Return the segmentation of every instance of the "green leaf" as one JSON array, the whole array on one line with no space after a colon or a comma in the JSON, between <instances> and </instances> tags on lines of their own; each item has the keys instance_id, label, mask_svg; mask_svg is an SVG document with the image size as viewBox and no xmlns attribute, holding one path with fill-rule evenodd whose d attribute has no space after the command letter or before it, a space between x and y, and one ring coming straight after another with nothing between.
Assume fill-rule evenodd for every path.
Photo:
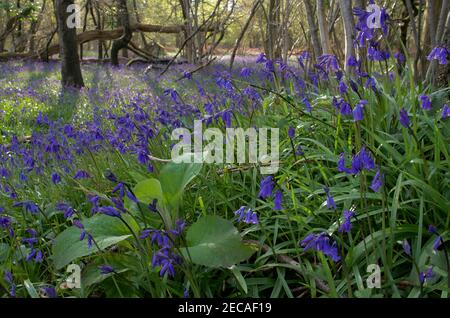
<instances>
[{"instance_id":1,"label":"green leaf","mask_svg":"<svg viewBox=\"0 0 450 318\"><path fill-rule=\"evenodd\" d=\"M136 186L132 189L137 199L145 204L149 204L152 203L153 199L157 199L159 203L162 202L163 197L161 185L158 180L154 178L150 178L142 181L136 184Z\"/></svg>"},{"instance_id":2,"label":"green leaf","mask_svg":"<svg viewBox=\"0 0 450 318\"><path fill-rule=\"evenodd\" d=\"M241 288L243 290L244 294L248 294L248 288L245 279L237 266L232 266L230 270L231 270L235 277L237 282Z\"/></svg>"},{"instance_id":3,"label":"green leaf","mask_svg":"<svg viewBox=\"0 0 450 318\"><path fill-rule=\"evenodd\" d=\"M27 291L31 298L39 298L39 294L38 293L29 279L28 279L24 281L24 285Z\"/></svg>"},{"instance_id":4,"label":"green leaf","mask_svg":"<svg viewBox=\"0 0 450 318\"><path fill-rule=\"evenodd\" d=\"M200 172L202 168L202 163L192 163L182 162L178 163L172 162L167 164L162 168L159 178L161 185L163 194L166 201L172 208L177 208L182 197L183 192L185 188ZM192 158L195 156L192 154L186 154L182 156L188 158Z\"/></svg>"},{"instance_id":5,"label":"green leaf","mask_svg":"<svg viewBox=\"0 0 450 318\"><path fill-rule=\"evenodd\" d=\"M190 227L187 233L187 238L188 248L181 249L183 254L187 259L191 259L193 263L210 267L229 267L247 259L254 253L254 249L247 245L243 244L239 233L232 223L224 219L217 216L205 216L200 219Z\"/></svg>"},{"instance_id":6,"label":"green leaf","mask_svg":"<svg viewBox=\"0 0 450 318\"><path fill-rule=\"evenodd\" d=\"M98 248L95 244L89 249L87 243L87 238L80 242L80 236L81 230L75 227L71 227L59 234L56 238L52 250L52 258L57 269L60 269L78 258L98 252ZM97 215L91 218L81 220L87 232L92 235L101 251L124 240L131 236L129 229L117 218L104 215ZM138 227L133 219L125 215L124 219L136 233Z\"/></svg>"}]
</instances>

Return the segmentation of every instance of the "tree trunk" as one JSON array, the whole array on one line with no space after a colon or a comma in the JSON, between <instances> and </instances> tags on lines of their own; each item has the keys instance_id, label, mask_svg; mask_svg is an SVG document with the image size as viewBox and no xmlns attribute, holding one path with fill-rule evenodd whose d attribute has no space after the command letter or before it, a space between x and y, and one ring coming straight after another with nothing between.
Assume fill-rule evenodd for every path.
<instances>
[{"instance_id":1,"label":"tree trunk","mask_svg":"<svg viewBox=\"0 0 450 318\"><path fill-rule=\"evenodd\" d=\"M127 5L127 0L118 0L118 14L121 19L121 23L123 27L123 35L118 39L114 41L111 50L111 63L116 66L119 65L118 52L122 49L127 47L132 37L132 33L130 25L129 16Z\"/></svg>"},{"instance_id":2,"label":"tree trunk","mask_svg":"<svg viewBox=\"0 0 450 318\"><path fill-rule=\"evenodd\" d=\"M304 0L308 23L311 40L312 45L314 54L316 59L321 55L321 50L320 41L317 33L318 29L317 25L315 21L315 17L313 5L310 0Z\"/></svg>"},{"instance_id":3,"label":"tree trunk","mask_svg":"<svg viewBox=\"0 0 450 318\"><path fill-rule=\"evenodd\" d=\"M348 71L347 60L354 54L353 45L354 31L354 27L352 11L352 0L339 0L339 4L342 18L344 27L345 47L345 70Z\"/></svg>"},{"instance_id":4,"label":"tree trunk","mask_svg":"<svg viewBox=\"0 0 450 318\"><path fill-rule=\"evenodd\" d=\"M188 0L179 0L181 5L184 22L185 27L183 31L185 40L188 39L184 49L185 54L185 58L187 59L189 63L193 64L196 62L195 51L195 41L192 37L193 31L193 19L191 13L191 2Z\"/></svg>"},{"instance_id":5,"label":"tree trunk","mask_svg":"<svg viewBox=\"0 0 450 318\"><path fill-rule=\"evenodd\" d=\"M270 59L276 59L281 58L280 31L280 19L281 5L280 0L269 0L269 8L267 18L267 43L266 47L267 49L266 53Z\"/></svg>"},{"instance_id":6,"label":"tree trunk","mask_svg":"<svg viewBox=\"0 0 450 318\"><path fill-rule=\"evenodd\" d=\"M330 54L331 52L331 48L328 30L328 23L326 17L324 0L317 0L317 13L319 30L320 34L320 38L322 49L322 53L325 54Z\"/></svg>"},{"instance_id":7,"label":"tree trunk","mask_svg":"<svg viewBox=\"0 0 450 318\"><path fill-rule=\"evenodd\" d=\"M84 86L80 65L77 47L76 34L76 28L68 28L67 21L70 14L67 11L68 6L74 4L74 0L56 0L56 12L58 27L58 34L60 46L61 65L62 83L63 87L67 86L82 87Z\"/></svg>"}]
</instances>

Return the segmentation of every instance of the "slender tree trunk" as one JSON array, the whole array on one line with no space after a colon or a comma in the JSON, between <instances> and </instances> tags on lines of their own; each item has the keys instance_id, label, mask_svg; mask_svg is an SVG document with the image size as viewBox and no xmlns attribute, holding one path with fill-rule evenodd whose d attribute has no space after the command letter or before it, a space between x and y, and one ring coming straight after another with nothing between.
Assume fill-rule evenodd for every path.
<instances>
[{"instance_id":1,"label":"slender tree trunk","mask_svg":"<svg viewBox=\"0 0 450 318\"><path fill-rule=\"evenodd\" d=\"M311 41L312 46L314 55L316 59L320 56L322 51L321 50L320 41L317 32L318 32L318 28L314 17L315 17L313 5L310 0L304 0L308 23Z\"/></svg>"},{"instance_id":2,"label":"slender tree trunk","mask_svg":"<svg viewBox=\"0 0 450 318\"><path fill-rule=\"evenodd\" d=\"M97 45L97 49L98 59L101 60L103 59L103 42L102 40L98 40ZM100 31L102 28L102 21L100 12L99 8L96 7L95 10L97 18L97 24L96 29Z\"/></svg>"},{"instance_id":3,"label":"slender tree trunk","mask_svg":"<svg viewBox=\"0 0 450 318\"><path fill-rule=\"evenodd\" d=\"M353 46L354 32L354 27L352 11L352 0L339 0L339 4L342 18L344 27L345 43L345 70L348 70L347 62L350 57L354 54Z\"/></svg>"},{"instance_id":4,"label":"slender tree trunk","mask_svg":"<svg viewBox=\"0 0 450 318\"><path fill-rule=\"evenodd\" d=\"M121 23L123 27L123 33L122 37L114 41L111 50L111 63L116 66L119 65L118 54L120 50L127 47L132 37L132 32L130 26L129 15L127 5L127 0L118 0L118 14L121 20Z\"/></svg>"},{"instance_id":5,"label":"slender tree trunk","mask_svg":"<svg viewBox=\"0 0 450 318\"><path fill-rule=\"evenodd\" d=\"M67 11L68 6L74 4L74 0L56 0L56 11L58 27L58 34L60 45L61 66L62 82L63 87L67 86L82 87L84 86L80 65L77 47L76 36L76 28L68 28L67 21L70 14Z\"/></svg>"},{"instance_id":6,"label":"slender tree trunk","mask_svg":"<svg viewBox=\"0 0 450 318\"><path fill-rule=\"evenodd\" d=\"M289 32L290 26L290 18L292 6L292 4L290 0L284 0L283 13L282 18L283 16L282 23L282 37L281 37L283 42L282 45L282 57L284 62L287 63L287 62L289 55L290 43L291 45Z\"/></svg>"},{"instance_id":7,"label":"slender tree trunk","mask_svg":"<svg viewBox=\"0 0 450 318\"><path fill-rule=\"evenodd\" d=\"M281 5L280 0L269 0L269 8L267 18L268 18L267 25L267 42L268 40L267 47L268 51L266 53L270 59L274 59L281 58L280 33L280 17Z\"/></svg>"},{"instance_id":8,"label":"slender tree trunk","mask_svg":"<svg viewBox=\"0 0 450 318\"><path fill-rule=\"evenodd\" d=\"M322 53L325 54L330 54L331 52L331 48L328 30L328 23L326 17L324 0L317 0L317 13L320 38L322 49Z\"/></svg>"},{"instance_id":9,"label":"slender tree trunk","mask_svg":"<svg viewBox=\"0 0 450 318\"><path fill-rule=\"evenodd\" d=\"M193 31L193 19L191 13L191 4L189 0L179 0L181 5L184 22L185 27L183 32L185 40L188 39L184 49L185 54L185 58L187 59L189 63L194 64L196 61L195 45L195 41L192 37Z\"/></svg>"}]
</instances>

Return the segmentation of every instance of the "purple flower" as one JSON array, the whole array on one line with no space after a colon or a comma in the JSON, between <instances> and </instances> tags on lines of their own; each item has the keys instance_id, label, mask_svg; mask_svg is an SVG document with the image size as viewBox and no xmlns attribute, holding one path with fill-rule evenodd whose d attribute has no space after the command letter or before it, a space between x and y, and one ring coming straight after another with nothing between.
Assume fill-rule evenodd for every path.
<instances>
[{"instance_id":1,"label":"purple flower","mask_svg":"<svg viewBox=\"0 0 450 318\"><path fill-rule=\"evenodd\" d=\"M10 271L6 271L4 275L4 278L6 282L10 285L10 290L9 292L11 297L15 297L16 295L15 290L16 286L13 279L12 273Z\"/></svg>"},{"instance_id":2,"label":"purple flower","mask_svg":"<svg viewBox=\"0 0 450 318\"><path fill-rule=\"evenodd\" d=\"M72 217L75 212L75 211L72 207L65 203L58 203L56 206L56 210L57 210L64 213L64 218L68 218Z\"/></svg>"},{"instance_id":3,"label":"purple flower","mask_svg":"<svg viewBox=\"0 0 450 318\"><path fill-rule=\"evenodd\" d=\"M403 64L406 60L405 56L400 52L398 52L394 54L395 59L396 59L399 64Z\"/></svg>"},{"instance_id":4,"label":"purple flower","mask_svg":"<svg viewBox=\"0 0 450 318\"><path fill-rule=\"evenodd\" d=\"M39 208L34 202L30 201L25 201L21 202L15 202L13 205L13 207L23 207L24 209L32 214L36 214L39 213Z\"/></svg>"},{"instance_id":5,"label":"purple flower","mask_svg":"<svg viewBox=\"0 0 450 318\"><path fill-rule=\"evenodd\" d=\"M56 289L52 286L48 286L40 288L40 291L44 298L57 298L57 294Z\"/></svg>"},{"instance_id":6,"label":"purple flower","mask_svg":"<svg viewBox=\"0 0 450 318\"><path fill-rule=\"evenodd\" d=\"M336 242L330 243L330 238L327 233L322 233L320 234L310 234L305 237L303 241L300 242L300 245L304 248L304 252L310 249L321 252L330 257L334 262L338 262L340 259L337 248Z\"/></svg>"},{"instance_id":7,"label":"purple flower","mask_svg":"<svg viewBox=\"0 0 450 318\"><path fill-rule=\"evenodd\" d=\"M262 199L265 199L271 196L272 195L274 183L272 179L272 176L268 176L261 181L260 187L260 191L258 197Z\"/></svg>"},{"instance_id":8,"label":"purple flower","mask_svg":"<svg viewBox=\"0 0 450 318\"><path fill-rule=\"evenodd\" d=\"M249 77L251 75L252 71L252 69L250 68L245 68L247 67L243 68L242 69L240 73L240 76L243 77Z\"/></svg>"},{"instance_id":9,"label":"purple flower","mask_svg":"<svg viewBox=\"0 0 450 318\"><path fill-rule=\"evenodd\" d=\"M359 67L360 65L360 61L357 60L354 56L350 56L347 61L347 65L350 67Z\"/></svg>"},{"instance_id":10,"label":"purple flower","mask_svg":"<svg viewBox=\"0 0 450 318\"><path fill-rule=\"evenodd\" d=\"M308 51L304 51L301 53L300 54L297 59L300 65L304 70L305 67L305 63L310 57L310 55Z\"/></svg>"},{"instance_id":11,"label":"purple flower","mask_svg":"<svg viewBox=\"0 0 450 318\"><path fill-rule=\"evenodd\" d=\"M340 113L345 116L348 116L352 114L352 110L349 104L344 100L342 100L341 103L340 109Z\"/></svg>"},{"instance_id":12,"label":"purple flower","mask_svg":"<svg viewBox=\"0 0 450 318\"><path fill-rule=\"evenodd\" d=\"M238 210L234 212L235 216L238 216L237 222L243 221L244 223L251 224L258 224L259 222L256 212L253 212L251 209L244 206L243 206L238 209Z\"/></svg>"},{"instance_id":13,"label":"purple flower","mask_svg":"<svg viewBox=\"0 0 450 318\"><path fill-rule=\"evenodd\" d=\"M444 106L442 110L441 117L442 119L449 118L450 116L450 106L449 108L447 104L445 105Z\"/></svg>"},{"instance_id":14,"label":"purple flower","mask_svg":"<svg viewBox=\"0 0 450 318\"><path fill-rule=\"evenodd\" d=\"M124 197L126 188L125 184L123 182L119 182L114 188L112 191L112 193L120 192L119 193L119 197L122 198Z\"/></svg>"},{"instance_id":15,"label":"purple flower","mask_svg":"<svg viewBox=\"0 0 450 318\"><path fill-rule=\"evenodd\" d=\"M339 228L339 232L341 233L346 232L344 233L349 233L352 227L351 219L355 214L354 212L346 210L344 210L343 213L343 222L340 226Z\"/></svg>"},{"instance_id":16,"label":"purple flower","mask_svg":"<svg viewBox=\"0 0 450 318\"><path fill-rule=\"evenodd\" d=\"M430 234L434 234L439 235L437 230L435 226L431 224L430 223L428 230L428 231Z\"/></svg>"},{"instance_id":17,"label":"purple flower","mask_svg":"<svg viewBox=\"0 0 450 318\"><path fill-rule=\"evenodd\" d=\"M430 266L426 272L420 272L420 280L421 284L423 284L427 281L433 278L434 276L433 270L431 266Z\"/></svg>"},{"instance_id":18,"label":"purple flower","mask_svg":"<svg viewBox=\"0 0 450 318\"><path fill-rule=\"evenodd\" d=\"M99 213L113 217L116 217L121 218L121 216L119 212L114 207L110 206L105 206L107 207L100 207L98 210Z\"/></svg>"},{"instance_id":19,"label":"purple flower","mask_svg":"<svg viewBox=\"0 0 450 318\"><path fill-rule=\"evenodd\" d=\"M448 64L447 63L447 58L450 53L450 49L449 51L447 48L440 46L436 46L438 47L433 48L429 55L427 56L427 60L430 61L434 60L438 60L439 64L444 65Z\"/></svg>"},{"instance_id":20,"label":"purple flower","mask_svg":"<svg viewBox=\"0 0 450 318\"><path fill-rule=\"evenodd\" d=\"M289 138L293 139L295 136L295 128L291 126L290 126L288 130L288 134Z\"/></svg>"},{"instance_id":21,"label":"purple flower","mask_svg":"<svg viewBox=\"0 0 450 318\"><path fill-rule=\"evenodd\" d=\"M351 173L351 170L345 167L345 153L341 153L339 158L337 167L339 172L342 172Z\"/></svg>"},{"instance_id":22,"label":"purple flower","mask_svg":"<svg viewBox=\"0 0 450 318\"><path fill-rule=\"evenodd\" d=\"M381 174L380 170L377 170L377 171L373 179L370 187L374 192L378 192L382 186L383 184L383 174Z\"/></svg>"},{"instance_id":23,"label":"purple flower","mask_svg":"<svg viewBox=\"0 0 450 318\"><path fill-rule=\"evenodd\" d=\"M101 274L104 275L106 275L114 272L114 268L112 266L108 265L100 265L102 266L98 266L98 270L99 269Z\"/></svg>"},{"instance_id":24,"label":"purple flower","mask_svg":"<svg viewBox=\"0 0 450 318\"><path fill-rule=\"evenodd\" d=\"M433 243L433 248L436 252L438 250L442 243L442 238L441 236L437 236Z\"/></svg>"},{"instance_id":25,"label":"purple flower","mask_svg":"<svg viewBox=\"0 0 450 318\"><path fill-rule=\"evenodd\" d=\"M249 224L259 224L258 216L257 216L256 212L254 212L249 209L246 214L246 216L243 222Z\"/></svg>"},{"instance_id":26,"label":"purple flower","mask_svg":"<svg viewBox=\"0 0 450 318\"><path fill-rule=\"evenodd\" d=\"M279 190L277 190L275 194L274 205L274 209L275 211L279 211L282 210L281 204L282 202L282 192Z\"/></svg>"},{"instance_id":27,"label":"purple flower","mask_svg":"<svg viewBox=\"0 0 450 318\"><path fill-rule=\"evenodd\" d=\"M57 184L61 182L61 178L58 173L54 172L51 177L52 178L52 182L55 184Z\"/></svg>"},{"instance_id":28,"label":"purple flower","mask_svg":"<svg viewBox=\"0 0 450 318\"><path fill-rule=\"evenodd\" d=\"M402 243L403 249L405 253L409 256L411 256L411 247L407 239L404 239Z\"/></svg>"},{"instance_id":29,"label":"purple flower","mask_svg":"<svg viewBox=\"0 0 450 318\"><path fill-rule=\"evenodd\" d=\"M369 103L365 100L361 100L355 107L353 110L353 117L355 122L363 120L364 116L364 111L363 107Z\"/></svg>"},{"instance_id":30,"label":"purple flower","mask_svg":"<svg viewBox=\"0 0 450 318\"><path fill-rule=\"evenodd\" d=\"M244 218L246 209L246 206L241 206L239 209L234 212L234 215L239 217L238 218L237 221L239 222Z\"/></svg>"},{"instance_id":31,"label":"purple flower","mask_svg":"<svg viewBox=\"0 0 450 318\"><path fill-rule=\"evenodd\" d=\"M328 72L331 70L332 71L338 71L339 69L339 65L336 56L331 54L324 54L318 57L318 65L323 68Z\"/></svg>"},{"instance_id":32,"label":"purple flower","mask_svg":"<svg viewBox=\"0 0 450 318\"><path fill-rule=\"evenodd\" d=\"M85 171L80 170L78 171L77 171L74 177L74 179L85 179L90 177L90 175Z\"/></svg>"},{"instance_id":33,"label":"purple flower","mask_svg":"<svg viewBox=\"0 0 450 318\"><path fill-rule=\"evenodd\" d=\"M341 95L343 95L347 92L348 88L346 84L344 83L346 82L341 81L339 84L339 91Z\"/></svg>"},{"instance_id":34,"label":"purple flower","mask_svg":"<svg viewBox=\"0 0 450 318\"><path fill-rule=\"evenodd\" d=\"M267 60L265 55L264 53L260 53L257 58L256 61L256 63L263 63Z\"/></svg>"},{"instance_id":35,"label":"purple flower","mask_svg":"<svg viewBox=\"0 0 450 318\"><path fill-rule=\"evenodd\" d=\"M431 100L429 96L425 95L421 95L420 94L419 99L421 102L422 108L425 110L430 110L432 109Z\"/></svg>"},{"instance_id":36,"label":"purple flower","mask_svg":"<svg viewBox=\"0 0 450 318\"><path fill-rule=\"evenodd\" d=\"M327 207L330 209L335 209L337 208L333 197L331 195L328 187L324 187L324 190L327 196Z\"/></svg>"},{"instance_id":37,"label":"purple flower","mask_svg":"<svg viewBox=\"0 0 450 318\"><path fill-rule=\"evenodd\" d=\"M407 128L410 126L410 120L407 111L403 108L401 108L400 113L400 121L401 125Z\"/></svg>"},{"instance_id":38,"label":"purple flower","mask_svg":"<svg viewBox=\"0 0 450 318\"><path fill-rule=\"evenodd\" d=\"M187 288L185 288L183 293L183 297L186 299L187 298L189 298L189 289Z\"/></svg>"}]
</instances>

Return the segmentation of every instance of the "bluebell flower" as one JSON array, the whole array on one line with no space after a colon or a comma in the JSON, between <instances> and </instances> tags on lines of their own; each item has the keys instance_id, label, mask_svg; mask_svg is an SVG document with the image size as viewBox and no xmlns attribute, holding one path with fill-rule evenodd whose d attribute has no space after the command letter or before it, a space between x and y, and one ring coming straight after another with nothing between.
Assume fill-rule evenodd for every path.
<instances>
[{"instance_id":1,"label":"bluebell flower","mask_svg":"<svg viewBox=\"0 0 450 318\"><path fill-rule=\"evenodd\" d=\"M321 252L330 257L334 262L338 262L341 259L339 255L336 242L330 243L330 236L326 233L319 234L310 234L305 237L299 244L304 248L304 252L310 249Z\"/></svg>"},{"instance_id":2,"label":"bluebell flower","mask_svg":"<svg viewBox=\"0 0 450 318\"><path fill-rule=\"evenodd\" d=\"M435 234L438 235L437 229L434 225L430 224L428 228L428 232L431 234Z\"/></svg>"},{"instance_id":3,"label":"bluebell flower","mask_svg":"<svg viewBox=\"0 0 450 318\"><path fill-rule=\"evenodd\" d=\"M9 235L11 238L14 237L14 231L13 231L11 218L8 216L0 216L0 228L4 230L7 230Z\"/></svg>"},{"instance_id":4,"label":"bluebell flower","mask_svg":"<svg viewBox=\"0 0 450 318\"><path fill-rule=\"evenodd\" d=\"M341 95L347 94L346 93L348 89L348 88L344 81L340 81L339 84L339 91Z\"/></svg>"},{"instance_id":5,"label":"bluebell flower","mask_svg":"<svg viewBox=\"0 0 450 318\"><path fill-rule=\"evenodd\" d=\"M11 297L15 297L16 295L15 290L16 286L14 282L12 273L10 271L6 271L4 275L5 282L6 281L10 286L9 285L10 289L9 292Z\"/></svg>"},{"instance_id":6,"label":"bluebell flower","mask_svg":"<svg viewBox=\"0 0 450 318\"><path fill-rule=\"evenodd\" d=\"M252 71L252 69L250 68L243 67L240 73L241 78L242 77L249 77L251 75Z\"/></svg>"},{"instance_id":7,"label":"bluebell flower","mask_svg":"<svg viewBox=\"0 0 450 318\"><path fill-rule=\"evenodd\" d=\"M109 170L107 170L104 174L105 178L114 183L118 183L119 182L115 174Z\"/></svg>"},{"instance_id":8,"label":"bluebell flower","mask_svg":"<svg viewBox=\"0 0 450 318\"><path fill-rule=\"evenodd\" d=\"M447 59L449 54L450 56L450 49L449 51L446 47L440 46L436 46L438 47L433 48L429 55L427 56L427 60L429 61L436 60L442 65L446 65L447 63Z\"/></svg>"},{"instance_id":9,"label":"bluebell flower","mask_svg":"<svg viewBox=\"0 0 450 318\"><path fill-rule=\"evenodd\" d=\"M348 116L352 114L352 110L349 104L344 100L343 99L341 105L340 109L340 113L345 116Z\"/></svg>"},{"instance_id":10,"label":"bluebell flower","mask_svg":"<svg viewBox=\"0 0 450 318\"><path fill-rule=\"evenodd\" d=\"M437 236L433 243L433 248L436 252L438 250L442 243L442 238L441 236Z\"/></svg>"},{"instance_id":11,"label":"bluebell flower","mask_svg":"<svg viewBox=\"0 0 450 318\"><path fill-rule=\"evenodd\" d=\"M113 189L112 192L113 193L119 192L119 196L120 198L124 198L125 194L126 187L124 183L123 182L119 182Z\"/></svg>"},{"instance_id":12,"label":"bluebell flower","mask_svg":"<svg viewBox=\"0 0 450 318\"><path fill-rule=\"evenodd\" d=\"M259 63L264 63L266 61L266 57L264 53L260 53L257 57L256 61L254 62Z\"/></svg>"},{"instance_id":13,"label":"bluebell flower","mask_svg":"<svg viewBox=\"0 0 450 318\"><path fill-rule=\"evenodd\" d=\"M187 288L185 288L183 293L183 297L186 299L187 298L189 298L189 289Z\"/></svg>"},{"instance_id":14,"label":"bluebell flower","mask_svg":"<svg viewBox=\"0 0 450 318\"><path fill-rule=\"evenodd\" d=\"M425 95L420 95L419 98L420 102L421 100L421 105L424 110L431 110L432 108L431 100L429 96Z\"/></svg>"},{"instance_id":15,"label":"bluebell flower","mask_svg":"<svg viewBox=\"0 0 450 318\"><path fill-rule=\"evenodd\" d=\"M42 297L47 298L57 298L57 294L56 289L52 286L47 286L40 288L40 291L42 295Z\"/></svg>"},{"instance_id":16,"label":"bluebell flower","mask_svg":"<svg viewBox=\"0 0 450 318\"><path fill-rule=\"evenodd\" d=\"M100 265L102 266L98 266L98 270L99 269L101 274L104 275L106 275L114 272L114 268L112 266L108 265Z\"/></svg>"},{"instance_id":17,"label":"bluebell flower","mask_svg":"<svg viewBox=\"0 0 450 318\"><path fill-rule=\"evenodd\" d=\"M110 206L106 206L104 207L100 207L98 210L99 213L113 217L116 217L121 218L121 216L119 212L114 207Z\"/></svg>"},{"instance_id":18,"label":"bluebell flower","mask_svg":"<svg viewBox=\"0 0 450 318\"><path fill-rule=\"evenodd\" d=\"M411 256L411 247L407 239L404 239L402 243L402 246L405 253L406 254L409 256Z\"/></svg>"},{"instance_id":19,"label":"bluebell flower","mask_svg":"<svg viewBox=\"0 0 450 318\"><path fill-rule=\"evenodd\" d=\"M17 202L13 203L13 207L22 207L28 212L32 214L38 214L39 212L39 208L34 202L30 201L25 201L21 202Z\"/></svg>"},{"instance_id":20,"label":"bluebell flower","mask_svg":"<svg viewBox=\"0 0 450 318\"><path fill-rule=\"evenodd\" d=\"M447 104L445 105L444 105L441 113L441 117L442 119L449 118L450 116L450 108Z\"/></svg>"},{"instance_id":21,"label":"bluebell flower","mask_svg":"<svg viewBox=\"0 0 450 318\"><path fill-rule=\"evenodd\" d=\"M381 174L380 170L377 170L377 171L374 177L370 187L374 192L378 192L382 186L383 184L383 178L384 178L383 174Z\"/></svg>"},{"instance_id":22,"label":"bluebell flower","mask_svg":"<svg viewBox=\"0 0 450 318\"><path fill-rule=\"evenodd\" d=\"M302 99L302 102L305 106L308 112L311 112L312 110L312 106L311 104L306 97Z\"/></svg>"},{"instance_id":23,"label":"bluebell flower","mask_svg":"<svg viewBox=\"0 0 450 318\"><path fill-rule=\"evenodd\" d=\"M407 128L410 126L410 120L407 111L403 108L401 108L400 113L400 121L401 125Z\"/></svg>"},{"instance_id":24,"label":"bluebell flower","mask_svg":"<svg viewBox=\"0 0 450 318\"><path fill-rule=\"evenodd\" d=\"M353 117L355 122L363 120L364 116L364 111L363 107L369 103L365 100L361 100L361 101L357 103L357 104L353 110Z\"/></svg>"},{"instance_id":25,"label":"bluebell flower","mask_svg":"<svg viewBox=\"0 0 450 318\"><path fill-rule=\"evenodd\" d=\"M262 199L265 199L271 196L272 195L274 183L272 179L273 179L272 176L268 176L262 180L260 186L260 191L258 197Z\"/></svg>"},{"instance_id":26,"label":"bluebell flower","mask_svg":"<svg viewBox=\"0 0 450 318\"><path fill-rule=\"evenodd\" d=\"M330 193L329 189L328 187L324 187L324 190L327 196L327 207L330 209L335 209L337 208L335 203L334 199Z\"/></svg>"},{"instance_id":27,"label":"bluebell flower","mask_svg":"<svg viewBox=\"0 0 450 318\"><path fill-rule=\"evenodd\" d=\"M421 284L423 284L427 281L432 279L434 277L434 273L432 267L430 266L426 272L420 272L420 276L419 276Z\"/></svg>"},{"instance_id":28,"label":"bluebell flower","mask_svg":"<svg viewBox=\"0 0 450 318\"><path fill-rule=\"evenodd\" d=\"M79 170L79 172L78 170L74 176L74 179L83 179L90 178L90 175L85 171Z\"/></svg>"},{"instance_id":29,"label":"bluebell flower","mask_svg":"<svg viewBox=\"0 0 450 318\"><path fill-rule=\"evenodd\" d=\"M289 138L293 139L294 137L295 139L295 128L291 126L290 126L288 130L288 134Z\"/></svg>"},{"instance_id":30,"label":"bluebell flower","mask_svg":"<svg viewBox=\"0 0 450 318\"><path fill-rule=\"evenodd\" d=\"M66 203L58 203L56 206L56 210L57 210L64 213L64 218L71 218L75 212L75 211L71 206Z\"/></svg>"},{"instance_id":31,"label":"bluebell flower","mask_svg":"<svg viewBox=\"0 0 450 318\"><path fill-rule=\"evenodd\" d=\"M338 162L337 167L339 172L351 173L351 170L345 166L345 153L341 153Z\"/></svg>"},{"instance_id":32,"label":"bluebell flower","mask_svg":"<svg viewBox=\"0 0 450 318\"><path fill-rule=\"evenodd\" d=\"M256 212L251 211L251 209L248 209L247 211L244 219L243 222L249 224L259 224L258 216L257 216Z\"/></svg>"},{"instance_id":33,"label":"bluebell flower","mask_svg":"<svg viewBox=\"0 0 450 318\"><path fill-rule=\"evenodd\" d=\"M406 60L405 56L400 52L398 52L394 54L395 59L396 59L399 64L403 64Z\"/></svg>"},{"instance_id":34,"label":"bluebell flower","mask_svg":"<svg viewBox=\"0 0 450 318\"><path fill-rule=\"evenodd\" d=\"M352 227L351 219L355 214L354 212L346 210L344 210L343 213L343 221L340 226L339 228L339 232L341 233L346 232L344 233L349 233Z\"/></svg>"},{"instance_id":35,"label":"bluebell flower","mask_svg":"<svg viewBox=\"0 0 450 318\"><path fill-rule=\"evenodd\" d=\"M153 199L151 203L148 206L149 210L152 212L156 213L158 212L157 207L157 201L158 201L157 199Z\"/></svg>"},{"instance_id":36,"label":"bluebell flower","mask_svg":"<svg viewBox=\"0 0 450 318\"><path fill-rule=\"evenodd\" d=\"M303 51L298 57L297 59L300 66L304 69L305 67L305 63L309 58L310 60L310 55L308 51Z\"/></svg>"},{"instance_id":37,"label":"bluebell flower","mask_svg":"<svg viewBox=\"0 0 450 318\"><path fill-rule=\"evenodd\" d=\"M58 173L54 172L51 177L52 178L52 182L55 184L57 184L61 182L61 178Z\"/></svg>"},{"instance_id":38,"label":"bluebell flower","mask_svg":"<svg viewBox=\"0 0 450 318\"><path fill-rule=\"evenodd\" d=\"M282 205L282 192L279 190L277 190L275 194L274 205L274 209L275 211L279 211L282 210L281 203Z\"/></svg>"},{"instance_id":39,"label":"bluebell flower","mask_svg":"<svg viewBox=\"0 0 450 318\"><path fill-rule=\"evenodd\" d=\"M350 56L347 60L347 66L352 67L358 67L360 66L360 62L353 56Z\"/></svg>"},{"instance_id":40,"label":"bluebell flower","mask_svg":"<svg viewBox=\"0 0 450 318\"><path fill-rule=\"evenodd\" d=\"M324 54L318 57L318 65L325 69L327 72L332 71L337 71L340 69L339 66L336 56L331 54Z\"/></svg>"}]
</instances>

